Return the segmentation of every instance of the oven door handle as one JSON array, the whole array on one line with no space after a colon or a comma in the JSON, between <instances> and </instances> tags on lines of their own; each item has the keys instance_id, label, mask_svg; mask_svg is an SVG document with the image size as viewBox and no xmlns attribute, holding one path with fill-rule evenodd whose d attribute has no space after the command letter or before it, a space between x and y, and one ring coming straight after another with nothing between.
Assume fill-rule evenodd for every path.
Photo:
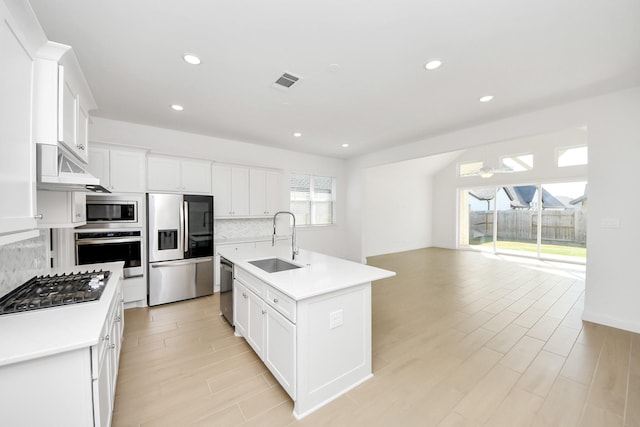
<instances>
[{"instance_id":1,"label":"oven door handle","mask_svg":"<svg viewBox=\"0 0 640 427\"><path fill-rule=\"evenodd\" d=\"M201 258L197 259L194 259L182 261L172 261L164 262L150 263L149 265L153 268L169 267L182 266L202 263L209 262L213 261L213 258Z\"/></svg>"},{"instance_id":2,"label":"oven door handle","mask_svg":"<svg viewBox=\"0 0 640 427\"><path fill-rule=\"evenodd\" d=\"M117 239L103 238L101 239L90 239L76 240L77 245L99 244L122 243L129 243L142 242L142 238L131 238Z\"/></svg>"}]
</instances>

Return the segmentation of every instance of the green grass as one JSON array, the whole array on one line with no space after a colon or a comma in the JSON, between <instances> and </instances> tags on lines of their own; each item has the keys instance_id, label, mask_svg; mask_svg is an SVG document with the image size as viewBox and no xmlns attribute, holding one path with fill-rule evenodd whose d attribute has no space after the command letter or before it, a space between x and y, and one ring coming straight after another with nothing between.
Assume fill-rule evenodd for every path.
<instances>
[{"instance_id":1,"label":"green grass","mask_svg":"<svg viewBox=\"0 0 640 427\"><path fill-rule=\"evenodd\" d=\"M541 247L542 254L569 256L582 258L586 258L586 248L582 247L566 246L562 245L542 244ZM534 243L507 241L497 241L497 249L513 250L511 251L537 252L537 245ZM493 243L491 242L487 242L479 244L475 242L470 242L471 245L476 245L488 247L492 247Z\"/></svg>"}]
</instances>

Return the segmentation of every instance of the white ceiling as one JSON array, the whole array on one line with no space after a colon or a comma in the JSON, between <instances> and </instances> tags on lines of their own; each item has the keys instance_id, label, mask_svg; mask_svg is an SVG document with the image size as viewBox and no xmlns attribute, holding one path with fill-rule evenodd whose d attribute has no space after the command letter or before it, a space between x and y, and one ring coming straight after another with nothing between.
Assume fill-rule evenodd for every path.
<instances>
[{"instance_id":1,"label":"white ceiling","mask_svg":"<svg viewBox=\"0 0 640 427\"><path fill-rule=\"evenodd\" d=\"M29 0L49 39L73 46L99 107L93 114L97 116L331 156L348 158L465 126L640 84L640 1L636 0L459 0L186 0L180 1L158 0ZM270 86L284 71L298 75L303 79L286 93ZM181 59L184 52L199 54L203 64L191 67ZM441 58L445 64L435 71L425 71L424 64L431 58ZM477 102L486 93L496 96L490 103ZM169 106L175 103L185 106L182 112L172 111ZM330 64L339 64L339 70L331 71ZM298 131L304 135L298 139L291 135Z\"/></svg>"}]
</instances>

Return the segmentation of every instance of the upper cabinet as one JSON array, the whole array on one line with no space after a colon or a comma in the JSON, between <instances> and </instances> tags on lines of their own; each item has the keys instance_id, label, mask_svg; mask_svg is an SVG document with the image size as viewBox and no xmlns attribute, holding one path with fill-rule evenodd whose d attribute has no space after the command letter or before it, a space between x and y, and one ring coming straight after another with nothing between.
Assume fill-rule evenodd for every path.
<instances>
[{"instance_id":1,"label":"upper cabinet","mask_svg":"<svg viewBox=\"0 0 640 427\"><path fill-rule=\"evenodd\" d=\"M87 83L83 75L75 55L71 47L53 42L48 42L38 50L34 73L35 97L34 120L34 136L37 143L53 145L61 144L83 163L88 163L88 131L89 111L95 109L96 105Z\"/></svg>"},{"instance_id":2,"label":"upper cabinet","mask_svg":"<svg viewBox=\"0 0 640 427\"><path fill-rule=\"evenodd\" d=\"M2 175L0 182L0 194L2 198L0 205L0 245L37 236L35 213L35 149L32 139L31 115L32 111L32 75L34 56L28 40L4 3L0 1L0 55L2 62L0 69L0 81L2 81L2 94L0 98L0 168Z\"/></svg>"},{"instance_id":3,"label":"upper cabinet","mask_svg":"<svg viewBox=\"0 0 640 427\"><path fill-rule=\"evenodd\" d=\"M281 191L280 184L280 179L281 175L279 172L259 169L250 169L250 215L255 216L272 216L280 210Z\"/></svg>"},{"instance_id":4,"label":"upper cabinet","mask_svg":"<svg viewBox=\"0 0 640 427\"><path fill-rule=\"evenodd\" d=\"M249 216L249 168L214 164L212 168L213 188L213 194L215 198L214 205L214 217L222 217Z\"/></svg>"},{"instance_id":5,"label":"upper cabinet","mask_svg":"<svg viewBox=\"0 0 640 427\"><path fill-rule=\"evenodd\" d=\"M145 180L146 176L146 158L144 150L135 150L97 147L93 145L89 155L89 161L88 170L95 176L100 179L102 185L112 192L129 192L142 193L146 192L146 184Z\"/></svg>"},{"instance_id":6,"label":"upper cabinet","mask_svg":"<svg viewBox=\"0 0 640 427\"><path fill-rule=\"evenodd\" d=\"M211 163L207 161L188 159L183 159L172 157L151 155L147 157L147 186L149 191L162 191L184 193L196 193L211 194Z\"/></svg>"},{"instance_id":7,"label":"upper cabinet","mask_svg":"<svg viewBox=\"0 0 640 427\"><path fill-rule=\"evenodd\" d=\"M277 171L226 165L213 164L213 193L215 197L214 216L219 217L240 217L271 216L281 208L282 193L280 185L281 179L281 173Z\"/></svg>"}]
</instances>

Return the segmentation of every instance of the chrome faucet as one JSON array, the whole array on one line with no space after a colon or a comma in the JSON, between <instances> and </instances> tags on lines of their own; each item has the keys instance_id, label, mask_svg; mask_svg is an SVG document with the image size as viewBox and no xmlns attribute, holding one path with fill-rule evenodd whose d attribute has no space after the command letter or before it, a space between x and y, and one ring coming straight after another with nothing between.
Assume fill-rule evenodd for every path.
<instances>
[{"instance_id":1,"label":"chrome faucet","mask_svg":"<svg viewBox=\"0 0 640 427\"><path fill-rule=\"evenodd\" d=\"M298 249L296 246L296 227L295 216L292 212L288 211L278 211L273 217L273 227L272 246L275 246L276 242L276 219L279 214L289 214L293 218L292 239L292 260L296 260L296 255L298 255Z\"/></svg>"}]
</instances>

